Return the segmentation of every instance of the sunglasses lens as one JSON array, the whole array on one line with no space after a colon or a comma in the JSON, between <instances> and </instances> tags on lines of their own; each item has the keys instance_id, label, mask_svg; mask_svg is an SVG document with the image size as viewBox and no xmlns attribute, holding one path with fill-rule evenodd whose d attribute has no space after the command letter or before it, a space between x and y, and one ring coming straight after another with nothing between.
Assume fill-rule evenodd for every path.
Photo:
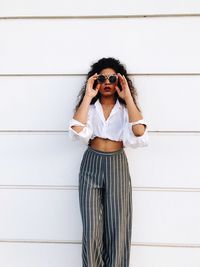
<instances>
[{"instance_id":1,"label":"sunglasses lens","mask_svg":"<svg viewBox=\"0 0 200 267\"><path fill-rule=\"evenodd\" d=\"M99 75L97 78L98 83L104 83L106 79L107 78L103 75ZM109 82L112 84L116 82L117 80L117 76L115 75L111 75L109 78Z\"/></svg>"},{"instance_id":2,"label":"sunglasses lens","mask_svg":"<svg viewBox=\"0 0 200 267\"><path fill-rule=\"evenodd\" d=\"M99 75L97 79L98 82L100 83L104 83L105 82L105 78L104 75Z\"/></svg>"},{"instance_id":3,"label":"sunglasses lens","mask_svg":"<svg viewBox=\"0 0 200 267\"><path fill-rule=\"evenodd\" d=\"M117 81L117 77L115 75L111 75L109 78L110 83L115 83Z\"/></svg>"}]
</instances>

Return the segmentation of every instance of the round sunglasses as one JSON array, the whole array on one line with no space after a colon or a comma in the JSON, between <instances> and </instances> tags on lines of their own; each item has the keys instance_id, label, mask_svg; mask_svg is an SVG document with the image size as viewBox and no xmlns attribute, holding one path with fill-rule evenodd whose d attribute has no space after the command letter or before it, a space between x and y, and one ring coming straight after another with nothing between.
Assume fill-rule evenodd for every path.
<instances>
[{"instance_id":1,"label":"round sunglasses","mask_svg":"<svg viewBox=\"0 0 200 267\"><path fill-rule=\"evenodd\" d=\"M101 83L105 83L105 82L108 77L109 82L112 84L113 84L117 81L118 77L118 76L113 74L108 76L101 74L99 74L97 78L97 82L103 84Z\"/></svg>"}]
</instances>

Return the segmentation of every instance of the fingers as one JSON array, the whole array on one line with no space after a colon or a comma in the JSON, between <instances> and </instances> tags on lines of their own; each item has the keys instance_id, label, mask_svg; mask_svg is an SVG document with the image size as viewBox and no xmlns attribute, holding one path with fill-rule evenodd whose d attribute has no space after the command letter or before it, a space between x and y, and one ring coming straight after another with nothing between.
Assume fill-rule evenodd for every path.
<instances>
[{"instance_id":1,"label":"fingers","mask_svg":"<svg viewBox=\"0 0 200 267\"><path fill-rule=\"evenodd\" d=\"M102 84L97 84L96 89L99 90L101 85Z\"/></svg>"},{"instance_id":2,"label":"fingers","mask_svg":"<svg viewBox=\"0 0 200 267\"><path fill-rule=\"evenodd\" d=\"M120 74L121 73L116 74L123 79L125 78L125 76Z\"/></svg>"},{"instance_id":3,"label":"fingers","mask_svg":"<svg viewBox=\"0 0 200 267\"><path fill-rule=\"evenodd\" d=\"M87 81L87 85L89 86L93 86L94 82L97 77L97 73L95 73L95 74L89 77Z\"/></svg>"},{"instance_id":4,"label":"fingers","mask_svg":"<svg viewBox=\"0 0 200 267\"><path fill-rule=\"evenodd\" d=\"M123 80L123 76L119 73L117 73L118 76L120 80Z\"/></svg>"},{"instance_id":5,"label":"fingers","mask_svg":"<svg viewBox=\"0 0 200 267\"><path fill-rule=\"evenodd\" d=\"M119 94L121 92L118 86L115 86L116 90L118 93Z\"/></svg>"},{"instance_id":6,"label":"fingers","mask_svg":"<svg viewBox=\"0 0 200 267\"><path fill-rule=\"evenodd\" d=\"M100 84L97 84L97 85L94 90L98 92L100 88Z\"/></svg>"},{"instance_id":7,"label":"fingers","mask_svg":"<svg viewBox=\"0 0 200 267\"><path fill-rule=\"evenodd\" d=\"M118 74L117 74L119 78L121 83L123 84L127 84L125 83L127 82L125 76L120 74L119 72Z\"/></svg>"},{"instance_id":8,"label":"fingers","mask_svg":"<svg viewBox=\"0 0 200 267\"><path fill-rule=\"evenodd\" d=\"M97 78L98 74L96 72L95 74L89 77L88 80L88 84L90 84L90 86L93 86L94 83Z\"/></svg>"},{"instance_id":9,"label":"fingers","mask_svg":"<svg viewBox=\"0 0 200 267\"><path fill-rule=\"evenodd\" d=\"M95 80L97 78L98 74L96 72L94 75L90 76L89 80L90 79L91 80Z\"/></svg>"}]
</instances>

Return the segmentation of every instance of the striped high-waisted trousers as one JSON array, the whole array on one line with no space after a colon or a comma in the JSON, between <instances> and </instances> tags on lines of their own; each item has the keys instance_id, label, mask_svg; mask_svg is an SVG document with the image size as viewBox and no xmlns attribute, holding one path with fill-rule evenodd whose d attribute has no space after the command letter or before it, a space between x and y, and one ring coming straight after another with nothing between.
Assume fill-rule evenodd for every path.
<instances>
[{"instance_id":1,"label":"striped high-waisted trousers","mask_svg":"<svg viewBox=\"0 0 200 267\"><path fill-rule=\"evenodd\" d=\"M79 174L79 201L83 228L82 237L82 267L128 267L130 259L132 220L132 189L128 163L124 148L114 152L102 152L94 149L88 146L82 158Z\"/></svg>"}]
</instances>

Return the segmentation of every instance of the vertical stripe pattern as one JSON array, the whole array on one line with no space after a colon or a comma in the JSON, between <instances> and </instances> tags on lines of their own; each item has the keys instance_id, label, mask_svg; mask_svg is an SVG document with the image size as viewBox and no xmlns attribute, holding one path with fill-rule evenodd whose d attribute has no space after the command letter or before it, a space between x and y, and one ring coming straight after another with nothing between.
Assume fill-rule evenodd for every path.
<instances>
[{"instance_id":1,"label":"vertical stripe pattern","mask_svg":"<svg viewBox=\"0 0 200 267\"><path fill-rule=\"evenodd\" d=\"M129 267L131 244L132 216L132 191L131 180L127 158L123 148L114 152L104 152L98 151L88 146L82 158L79 174L79 201L83 227L82 238L82 267Z\"/></svg>"}]
</instances>

